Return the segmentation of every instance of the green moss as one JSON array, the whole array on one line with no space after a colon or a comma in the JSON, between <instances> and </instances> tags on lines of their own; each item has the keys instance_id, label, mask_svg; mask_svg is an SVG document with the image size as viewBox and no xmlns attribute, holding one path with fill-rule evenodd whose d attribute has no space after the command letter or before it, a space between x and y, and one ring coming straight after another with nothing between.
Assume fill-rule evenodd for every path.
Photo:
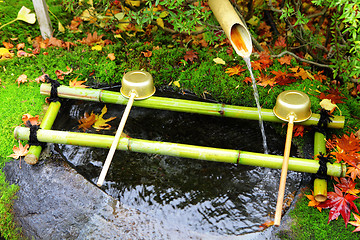
<instances>
[{"instance_id":1,"label":"green moss","mask_svg":"<svg viewBox=\"0 0 360 240\"><path fill-rule=\"evenodd\" d=\"M329 209L322 209L322 212L320 212L315 208L307 206L309 201L305 196L302 196L296 204L296 207L289 213L293 220L292 226L292 230L291 234L285 233L279 235L283 239L287 239L306 240L310 239L319 240L328 239L351 240L357 238L357 234L351 232L356 228L349 223L346 229L342 216L340 216L337 220L333 220L328 225L328 219ZM350 221L355 221L354 217L351 215ZM355 201L358 208L359 208L359 201ZM311 195L310 190L305 193Z\"/></svg>"}]
</instances>

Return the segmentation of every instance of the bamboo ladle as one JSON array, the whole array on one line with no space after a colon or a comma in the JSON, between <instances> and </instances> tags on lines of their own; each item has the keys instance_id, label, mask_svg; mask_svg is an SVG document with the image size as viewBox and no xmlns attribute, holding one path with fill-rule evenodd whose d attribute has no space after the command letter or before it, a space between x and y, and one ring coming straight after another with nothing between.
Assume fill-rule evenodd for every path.
<instances>
[{"instance_id":1,"label":"bamboo ladle","mask_svg":"<svg viewBox=\"0 0 360 240\"><path fill-rule=\"evenodd\" d=\"M304 93L300 91L294 90L290 90L282 92L278 95L275 106L273 110L274 114L280 119L288 122L288 126L287 131L285 147L280 180L278 196L275 214L274 225L276 226L280 226L282 211L285 188L289 159L293 130L294 122L301 122L306 120L310 118L312 114L311 109L310 111L311 103L309 97Z\"/></svg>"},{"instance_id":2,"label":"bamboo ladle","mask_svg":"<svg viewBox=\"0 0 360 240\"><path fill-rule=\"evenodd\" d=\"M103 167L98 180L96 184L100 187L102 186L109 168L116 149L129 114L134 100L140 100L148 98L152 96L155 92L155 88L153 84L153 79L150 73L144 71L138 70L127 72L123 77L122 82L122 86L120 90L121 94L125 97L129 99L125 109L121 120L119 125L115 136L109 151Z\"/></svg>"}]
</instances>

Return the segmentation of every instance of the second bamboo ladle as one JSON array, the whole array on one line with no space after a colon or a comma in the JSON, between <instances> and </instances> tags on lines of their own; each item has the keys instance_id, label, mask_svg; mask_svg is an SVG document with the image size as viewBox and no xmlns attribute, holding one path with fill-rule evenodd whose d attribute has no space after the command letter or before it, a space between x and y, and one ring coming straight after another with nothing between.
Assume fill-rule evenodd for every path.
<instances>
[{"instance_id":1,"label":"second bamboo ladle","mask_svg":"<svg viewBox=\"0 0 360 240\"><path fill-rule=\"evenodd\" d=\"M122 86L120 90L121 94L125 97L130 99L129 100L124 111L122 118L118 127L117 131L106 159L97 183L98 186L102 186L111 163L114 154L118 144L127 119L131 109L134 100L140 100L148 98L152 96L155 92L155 88L153 84L153 79L150 73L141 70L137 70L126 73L123 77L122 82Z\"/></svg>"},{"instance_id":2,"label":"second bamboo ladle","mask_svg":"<svg viewBox=\"0 0 360 240\"><path fill-rule=\"evenodd\" d=\"M287 173L288 167L291 144L294 122L301 122L306 120L310 118L312 114L311 109L310 111L311 103L309 97L304 93L300 91L294 90L289 90L283 92L278 95L275 106L273 110L274 114L281 120L288 121L288 125L284 153L284 155L280 180L278 196L275 215L274 224L276 226L280 226L284 195L285 190Z\"/></svg>"}]
</instances>

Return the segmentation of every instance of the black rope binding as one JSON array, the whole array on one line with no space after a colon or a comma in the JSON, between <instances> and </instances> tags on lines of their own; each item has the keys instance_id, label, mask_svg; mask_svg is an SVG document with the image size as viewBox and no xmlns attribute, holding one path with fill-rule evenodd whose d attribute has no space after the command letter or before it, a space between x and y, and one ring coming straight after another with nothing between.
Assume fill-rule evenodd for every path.
<instances>
[{"instance_id":1,"label":"black rope binding","mask_svg":"<svg viewBox=\"0 0 360 240\"><path fill-rule=\"evenodd\" d=\"M318 170L314 177L318 179L324 179L328 180L327 169L327 163L330 161L331 157L330 155L324 156L324 154L320 152L319 157L318 155L320 165Z\"/></svg>"},{"instance_id":2,"label":"black rope binding","mask_svg":"<svg viewBox=\"0 0 360 240\"><path fill-rule=\"evenodd\" d=\"M320 116L320 118L316 127L315 126L315 131L319 132L326 136L327 135L328 125L328 124L332 122L332 119L330 118L334 118L330 113L330 111L323 109L321 109Z\"/></svg>"},{"instance_id":3,"label":"black rope binding","mask_svg":"<svg viewBox=\"0 0 360 240\"><path fill-rule=\"evenodd\" d=\"M37 132L40 128L40 126L38 125L33 125L29 122L31 121L27 121L25 125L30 128L30 132L28 144L31 146L41 146L43 149L46 145L46 143L44 142L40 142L37 137Z\"/></svg>"},{"instance_id":4,"label":"black rope binding","mask_svg":"<svg viewBox=\"0 0 360 240\"><path fill-rule=\"evenodd\" d=\"M51 88L50 97L48 98L47 99L48 102L60 102L60 98L58 97L58 93L57 89L61 84L56 80L51 79L48 75L45 75L45 80L46 78L47 82L51 83Z\"/></svg>"}]
</instances>

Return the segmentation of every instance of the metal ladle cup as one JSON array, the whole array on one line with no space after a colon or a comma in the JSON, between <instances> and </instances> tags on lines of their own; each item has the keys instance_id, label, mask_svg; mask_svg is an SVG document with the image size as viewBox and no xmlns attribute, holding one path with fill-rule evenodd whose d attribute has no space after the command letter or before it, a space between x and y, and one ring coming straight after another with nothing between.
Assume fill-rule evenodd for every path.
<instances>
[{"instance_id":1,"label":"metal ladle cup","mask_svg":"<svg viewBox=\"0 0 360 240\"><path fill-rule=\"evenodd\" d=\"M291 144L294 122L300 122L305 121L311 117L312 113L310 109L311 105L311 102L308 96L304 93L300 91L294 90L290 90L282 92L278 95L275 106L273 112L280 120L288 121L288 125L282 167L278 196L275 215L274 224L276 226L280 226L284 195L285 190L287 173L288 167Z\"/></svg>"},{"instance_id":2,"label":"metal ladle cup","mask_svg":"<svg viewBox=\"0 0 360 240\"><path fill-rule=\"evenodd\" d=\"M125 97L130 99L127 104L113 141L106 159L98 180L97 184L99 187L102 186L111 163L114 154L118 144L125 125L127 119L131 109L134 100L140 100L148 98L152 96L155 92L155 88L153 84L153 79L150 73L144 71L138 70L134 70L136 71L131 71L125 74L122 79L122 86L120 90L121 94Z\"/></svg>"}]
</instances>

